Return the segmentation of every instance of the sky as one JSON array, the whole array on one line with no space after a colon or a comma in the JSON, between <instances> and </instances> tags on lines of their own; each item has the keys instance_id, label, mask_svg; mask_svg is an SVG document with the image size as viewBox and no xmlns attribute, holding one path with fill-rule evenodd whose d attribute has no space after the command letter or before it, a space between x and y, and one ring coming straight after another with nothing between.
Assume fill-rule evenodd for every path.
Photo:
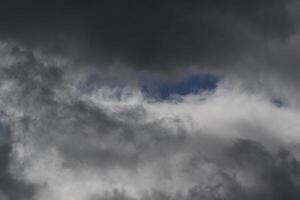
<instances>
[{"instance_id":1,"label":"sky","mask_svg":"<svg viewBox=\"0 0 300 200\"><path fill-rule=\"evenodd\" d=\"M0 2L0 200L242 200L298 200L300 196L300 70L300 3L296 0L171 0L116 0L90 1L68 0L38 1L34 0L22 1L11 0Z\"/></svg>"}]
</instances>

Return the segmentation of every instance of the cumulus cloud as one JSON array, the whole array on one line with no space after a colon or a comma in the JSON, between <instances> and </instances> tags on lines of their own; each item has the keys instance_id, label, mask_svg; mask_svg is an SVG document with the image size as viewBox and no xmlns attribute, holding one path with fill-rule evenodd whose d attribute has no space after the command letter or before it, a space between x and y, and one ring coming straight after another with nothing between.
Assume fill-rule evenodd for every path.
<instances>
[{"instance_id":1,"label":"cumulus cloud","mask_svg":"<svg viewBox=\"0 0 300 200\"><path fill-rule=\"evenodd\" d=\"M139 85L129 84L125 87L101 83L87 92L77 83L86 78L87 72L78 77L68 71L69 62L59 57L45 57L43 53L26 48L16 44L4 42L1 46L1 60L5 63L1 66L0 95L1 121L9 127L9 132L1 144L1 177L0 188L3 199L36 199L43 200L62 199L66 200L124 199L185 199L189 200L200 199L299 199L299 124L300 110L289 105L280 107L273 102L274 95L261 87L246 87L249 85L241 80L226 77L220 81L215 89L182 96L180 102L175 99L157 101L144 95Z\"/></svg>"}]
</instances>

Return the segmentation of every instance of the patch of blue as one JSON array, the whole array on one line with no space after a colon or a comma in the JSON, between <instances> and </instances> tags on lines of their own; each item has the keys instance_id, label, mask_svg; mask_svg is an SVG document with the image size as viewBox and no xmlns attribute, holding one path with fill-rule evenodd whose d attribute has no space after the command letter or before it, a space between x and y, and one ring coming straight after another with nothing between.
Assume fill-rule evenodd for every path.
<instances>
[{"instance_id":1,"label":"patch of blue","mask_svg":"<svg viewBox=\"0 0 300 200\"><path fill-rule=\"evenodd\" d=\"M286 107L287 106L286 101L285 103L282 99L278 98L272 98L272 100L271 100L273 104L277 107L281 108L282 107Z\"/></svg>"},{"instance_id":2,"label":"patch of blue","mask_svg":"<svg viewBox=\"0 0 300 200\"><path fill-rule=\"evenodd\" d=\"M174 95L178 95L182 96L186 95L200 92L205 91L211 91L215 90L220 79L220 78L211 74L204 74L200 75L186 75L183 79L179 80L170 80L166 81L156 77L149 77L145 76L140 80L140 84L143 92L146 96L149 96L157 99L164 100L172 98Z\"/></svg>"},{"instance_id":3,"label":"patch of blue","mask_svg":"<svg viewBox=\"0 0 300 200\"><path fill-rule=\"evenodd\" d=\"M0 144L1 144L9 142L10 138L10 135L9 126L1 122L0 123Z\"/></svg>"}]
</instances>

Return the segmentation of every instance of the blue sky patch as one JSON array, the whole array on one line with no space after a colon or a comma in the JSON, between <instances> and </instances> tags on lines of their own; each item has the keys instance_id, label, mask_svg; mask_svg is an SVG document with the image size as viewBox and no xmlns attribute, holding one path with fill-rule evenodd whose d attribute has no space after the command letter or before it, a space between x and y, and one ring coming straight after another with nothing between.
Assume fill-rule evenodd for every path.
<instances>
[{"instance_id":1,"label":"blue sky patch","mask_svg":"<svg viewBox=\"0 0 300 200\"><path fill-rule=\"evenodd\" d=\"M9 142L10 138L10 134L9 127L8 125L3 123L0 121L0 144L6 143Z\"/></svg>"},{"instance_id":2,"label":"blue sky patch","mask_svg":"<svg viewBox=\"0 0 300 200\"><path fill-rule=\"evenodd\" d=\"M286 107L287 105L285 101L279 98L272 98L272 100L271 100L273 104L277 107L281 108L282 107Z\"/></svg>"},{"instance_id":3,"label":"blue sky patch","mask_svg":"<svg viewBox=\"0 0 300 200\"><path fill-rule=\"evenodd\" d=\"M173 99L179 96L185 96L183 95L193 94L205 91L214 91L216 88L220 78L214 75L210 74L186 75L178 79L162 77L147 73L143 73L138 75L138 83L143 93L147 97L153 98L156 100L164 100ZM126 86L126 81L124 84L124 80L111 77L103 77L98 74L91 73L87 76L79 83L78 87L81 91L85 93L89 93L97 89L102 86L107 86L113 88L121 88Z\"/></svg>"},{"instance_id":4,"label":"blue sky patch","mask_svg":"<svg viewBox=\"0 0 300 200\"><path fill-rule=\"evenodd\" d=\"M204 74L200 75L186 75L183 79L179 80L164 80L161 78L153 76L143 76L140 80L140 84L143 93L147 96L149 96L157 99L164 100L172 98L172 96L177 95L181 96L200 92L205 91L211 91L215 90L220 79L218 77L211 74Z\"/></svg>"}]
</instances>

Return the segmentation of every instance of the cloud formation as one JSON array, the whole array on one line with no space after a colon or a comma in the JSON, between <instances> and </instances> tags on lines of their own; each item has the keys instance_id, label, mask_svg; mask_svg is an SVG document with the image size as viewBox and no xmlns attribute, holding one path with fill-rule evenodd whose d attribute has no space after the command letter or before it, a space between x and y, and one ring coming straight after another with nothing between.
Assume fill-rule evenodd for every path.
<instances>
[{"instance_id":1,"label":"cloud formation","mask_svg":"<svg viewBox=\"0 0 300 200\"><path fill-rule=\"evenodd\" d=\"M2 28L0 35L0 199L10 200L204 200L300 199L299 164L300 124L298 62L299 27L297 2L292 0L258 1L170 1L94 1L87 3L66 0L47 2L9 2L0 7L0 24Z\"/></svg>"},{"instance_id":2,"label":"cloud formation","mask_svg":"<svg viewBox=\"0 0 300 200\"><path fill-rule=\"evenodd\" d=\"M299 198L299 166L297 158L299 154L299 110L289 106L279 107L273 103L273 97L261 90L245 88L243 84L225 79L218 83L216 90L184 95L180 103L175 100L155 101L146 97L138 86L129 85L125 87L101 85L88 92L84 92L78 84L74 84L74 74L69 74L65 67L69 63L58 57L45 58L42 54L11 43L1 43L1 58L3 65L1 69L1 105L2 118L10 129L9 137L1 147L2 176L1 191L5 199L37 199L41 200L62 199L174 199L266 199ZM17 194L11 191L21 190Z\"/></svg>"}]
</instances>

